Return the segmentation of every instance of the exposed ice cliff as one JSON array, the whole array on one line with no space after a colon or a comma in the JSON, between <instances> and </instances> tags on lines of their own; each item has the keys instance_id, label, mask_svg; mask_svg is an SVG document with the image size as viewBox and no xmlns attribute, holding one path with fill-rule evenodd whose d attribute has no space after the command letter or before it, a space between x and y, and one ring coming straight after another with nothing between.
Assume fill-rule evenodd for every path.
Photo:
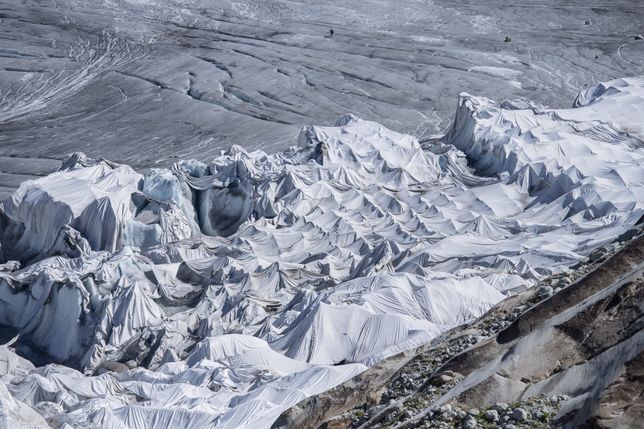
<instances>
[{"instance_id":1,"label":"exposed ice cliff","mask_svg":"<svg viewBox=\"0 0 644 429\"><path fill-rule=\"evenodd\" d=\"M519 102L497 104L487 99L463 95L450 133L423 148L416 139L347 115L334 127L308 127L301 131L298 147L275 155L234 147L211 162L181 161L169 169L153 169L141 174L128 167L74 155L54 175L24 183L1 207L0 324L6 340L16 335L15 350L42 367L34 368L7 348L2 348L0 395L3 423L87 427L267 427L286 409L306 397L330 389L386 357L424 343L444 331L478 317L509 293L530 287L540 278L566 270L637 223L644 213L644 135L639 118L644 107L644 78L631 78L604 83L580 95L573 109L551 110Z\"/></svg>"}]
</instances>

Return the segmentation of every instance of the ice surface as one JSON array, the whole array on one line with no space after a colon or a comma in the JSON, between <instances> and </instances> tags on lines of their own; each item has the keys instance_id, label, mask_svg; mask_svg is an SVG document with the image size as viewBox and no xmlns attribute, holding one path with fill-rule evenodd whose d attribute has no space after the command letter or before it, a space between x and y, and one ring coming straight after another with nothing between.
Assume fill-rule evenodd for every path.
<instances>
[{"instance_id":1,"label":"ice surface","mask_svg":"<svg viewBox=\"0 0 644 429\"><path fill-rule=\"evenodd\" d=\"M233 0L71 0L52 2L37 0L0 0L2 46L0 60L0 193L13 176L2 173L24 173L2 157L18 156L24 164L44 158L61 158L70 152L83 151L93 158L103 157L139 168L171 165L178 158L209 159L232 144L274 152L291 147L301 127L311 123L329 125L348 112L423 140L445 129L451 122L455 99L462 90L498 99L524 97L556 108L565 107L586 84L644 73L644 42L632 38L642 32L643 2L635 0L612 0L610 7L582 1L534 0L396 0Z\"/></svg>"},{"instance_id":2,"label":"ice surface","mask_svg":"<svg viewBox=\"0 0 644 429\"><path fill-rule=\"evenodd\" d=\"M78 427L269 427L282 411L306 397L328 390L386 357L424 343L448 329L478 317L509 293L532 286L539 278L565 270L637 223L644 213L644 137L638 115L644 108L644 78L630 78L603 83L579 95L574 109L549 109L522 102L499 103L462 93L453 126L445 136L425 144L372 122L345 115L334 127L306 127L301 131L298 146L274 155L235 146L211 162L179 161L170 169L153 169L141 174L128 167L75 154L53 175L24 183L1 207L0 241L4 262L0 267L0 325L17 338L11 348L0 348L2 423L41 426L66 423ZM13 353L12 348L41 366L36 368Z\"/></svg>"}]
</instances>

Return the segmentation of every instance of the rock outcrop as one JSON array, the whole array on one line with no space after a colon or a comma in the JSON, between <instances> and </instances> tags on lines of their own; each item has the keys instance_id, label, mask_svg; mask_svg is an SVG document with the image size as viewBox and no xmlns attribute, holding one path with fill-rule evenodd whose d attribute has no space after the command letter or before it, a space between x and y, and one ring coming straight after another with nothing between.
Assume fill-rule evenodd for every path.
<instances>
[{"instance_id":1,"label":"rock outcrop","mask_svg":"<svg viewBox=\"0 0 644 429\"><path fill-rule=\"evenodd\" d=\"M426 346L385 360L344 384L299 404L283 414L273 427L327 428L488 427L636 428L644 417L642 402L642 374L644 370L644 341L642 320L644 316L644 237L640 236L610 252L600 252L602 258L591 258L572 273L577 279L552 278L549 282L558 288L557 293L544 298L534 291L521 293L502 302L473 324L453 330ZM498 326L500 320L501 331L490 330L490 326Z\"/></svg>"}]
</instances>

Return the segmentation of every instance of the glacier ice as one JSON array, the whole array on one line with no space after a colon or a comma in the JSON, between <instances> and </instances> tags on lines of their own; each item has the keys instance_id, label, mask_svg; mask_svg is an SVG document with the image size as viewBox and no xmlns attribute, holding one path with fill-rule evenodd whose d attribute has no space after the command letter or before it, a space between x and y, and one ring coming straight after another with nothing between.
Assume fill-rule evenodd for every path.
<instances>
[{"instance_id":1,"label":"glacier ice","mask_svg":"<svg viewBox=\"0 0 644 429\"><path fill-rule=\"evenodd\" d=\"M644 213L644 158L641 113L644 109L644 78L627 78L600 84L580 94L573 108L554 110L524 102L496 102L462 93L453 126L445 135L422 145L414 138L347 115L333 127L306 127L300 134L298 146L282 153L248 152L236 146L210 162L180 161L170 169L152 169L140 174L129 167L74 154L52 175L25 183L0 207L0 325L11 345L0 346L0 425L36 427L58 426L122 428L137 427L269 427L280 413L304 398L336 386L384 358L425 343L446 330L480 316L508 294L532 286L540 278L565 270L636 224Z\"/></svg>"}]
</instances>

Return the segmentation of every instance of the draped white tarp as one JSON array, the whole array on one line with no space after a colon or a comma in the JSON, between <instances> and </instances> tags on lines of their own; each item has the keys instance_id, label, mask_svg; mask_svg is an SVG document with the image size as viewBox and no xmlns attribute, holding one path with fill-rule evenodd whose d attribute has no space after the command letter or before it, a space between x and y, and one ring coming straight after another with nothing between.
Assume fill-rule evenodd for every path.
<instances>
[{"instance_id":1,"label":"draped white tarp","mask_svg":"<svg viewBox=\"0 0 644 429\"><path fill-rule=\"evenodd\" d=\"M334 127L305 127L297 147L274 156L237 147L210 162L181 161L171 169L152 169L142 175L129 168L75 154L55 174L23 184L0 209L0 324L18 337L12 346L0 349L0 427L46 427L48 422L83 427L128 428L184 427L267 428L287 407L349 379L385 357L427 342L443 331L478 317L509 293L532 286L538 279L567 269L632 227L644 214L644 157L641 115L644 110L644 78L605 82L580 95L573 109L541 109L526 103L501 103L462 94L452 130L424 147L416 139L347 115ZM42 366L37 368L15 354L12 348Z\"/></svg>"}]
</instances>

